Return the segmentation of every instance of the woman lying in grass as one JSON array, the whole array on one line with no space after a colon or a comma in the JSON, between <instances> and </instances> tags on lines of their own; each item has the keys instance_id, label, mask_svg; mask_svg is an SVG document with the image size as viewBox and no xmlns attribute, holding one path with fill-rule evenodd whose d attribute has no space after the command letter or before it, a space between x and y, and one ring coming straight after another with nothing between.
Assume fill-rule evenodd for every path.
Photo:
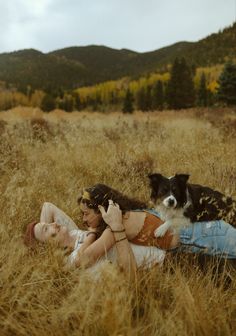
<instances>
[{"instance_id":1,"label":"woman lying in grass","mask_svg":"<svg viewBox=\"0 0 236 336\"><path fill-rule=\"evenodd\" d=\"M34 222L29 224L24 237L24 241L27 246L32 248L36 247L36 243L40 242L44 243L49 242L53 242L57 245L67 248L72 251L68 259L68 266L74 266L77 258L82 255L87 246L91 244L95 239L100 229L89 227L87 231L79 229L71 218L53 204L45 201L42 208L40 218L40 222ZM133 244L129 244L132 251L130 255L135 257L135 263L138 267L142 265L148 267L158 263L161 265L165 257L165 251L162 250L155 247L140 246ZM104 262L106 260L113 262L117 262L117 252L115 247L113 247L108 251L95 262L93 269L96 269L101 266Z\"/></svg>"},{"instance_id":2,"label":"woman lying in grass","mask_svg":"<svg viewBox=\"0 0 236 336\"><path fill-rule=\"evenodd\" d=\"M207 255L230 259L236 259L236 229L222 220L218 221L202 222L195 223L177 233L169 231L162 237L154 238L154 231L163 223L156 212L147 208L146 204L136 200L129 198L117 191L103 184L96 184L95 186L85 189L82 196L78 200L83 216L83 222L86 223L89 229L87 235L82 238L71 238L74 232L59 226L56 216L48 217L42 212L40 222L31 229L31 236L40 241L47 241L49 236L55 239L64 246L69 246L75 248L75 241L81 240L82 244L79 250L76 250L72 257L73 262L77 266L83 265L88 266L92 265L109 251L115 244L118 254L118 261L121 267L132 272L136 269L137 264L130 242L138 246L137 251L141 251L142 246L150 246L146 249L156 248L166 251L180 251L192 253L199 253ZM68 228L73 225L67 215L64 221ZM163 260L164 251L156 250L162 254L161 260ZM47 224L43 223L50 223L55 220L57 223Z\"/></svg>"}]
</instances>

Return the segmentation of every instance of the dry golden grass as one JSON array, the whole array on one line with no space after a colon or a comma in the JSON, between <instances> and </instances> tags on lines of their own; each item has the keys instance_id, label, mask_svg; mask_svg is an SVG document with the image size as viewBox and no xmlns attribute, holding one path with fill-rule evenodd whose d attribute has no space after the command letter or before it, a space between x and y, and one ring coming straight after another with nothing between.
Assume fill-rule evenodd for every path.
<instances>
[{"instance_id":1,"label":"dry golden grass","mask_svg":"<svg viewBox=\"0 0 236 336\"><path fill-rule=\"evenodd\" d=\"M19 108L0 114L0 164L1 194L0 211L1 215L0 238L1 243L0 258L1 271L0 284L0 335L183 335L234 335L236 328L236 270L226 263L221 269L215 259L202 269L194 257L178 256L168 258L163 268L154 268L149 271L139 270L137 283L130 283L114 266L106 265L99 278L78 270L67 272L62 269L63 251L56 250L49 246L39 247L35 254L30 254L23 245L21 237L24 226L33 219L39 217L41 205L45 200L54 203L76 220L80 217L76 201L80 187L102 182L109 184L129 195L148 200L147 172L159 171L166 175L182 172L191 173L191 182L205 184L235 197L236 162L235 158L236 132L235 111L218 109L211 111L204 110L174 111L144 114L136 112L132 117L117 113L106 115L95 113L66 113L58 111L45 115L37 109Z\"/></svg>"}]
</instances>

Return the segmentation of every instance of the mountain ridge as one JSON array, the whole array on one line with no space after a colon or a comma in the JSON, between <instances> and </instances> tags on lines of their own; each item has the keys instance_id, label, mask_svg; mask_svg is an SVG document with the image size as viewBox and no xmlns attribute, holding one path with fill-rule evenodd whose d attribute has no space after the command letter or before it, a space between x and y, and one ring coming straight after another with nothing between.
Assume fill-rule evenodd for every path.
<instances>
[{"instance_id":1,"label":"mountain ridge","mask_svg":"<svg viewBox=\"0 0 236 336\"><path fill-rule=\"evenodd\" d=\"M70 90L75 88L97 84L105 81L118 79L124 77L136 78L152 72L165 72L176 57L185 57L189 63L198 66L206 66L223 63L230 57L236 58L236 22L233 25L196 42L181 41L159 49L142 53L123 48L117 49L101 45L77 46L68 47L46 53L40 51L32 48L19 50L13 52L0 54L0 80L5 82L23 91L29 86L35 89L40 89L47 90L51 88Z\"/></svg>"}]
</instances>

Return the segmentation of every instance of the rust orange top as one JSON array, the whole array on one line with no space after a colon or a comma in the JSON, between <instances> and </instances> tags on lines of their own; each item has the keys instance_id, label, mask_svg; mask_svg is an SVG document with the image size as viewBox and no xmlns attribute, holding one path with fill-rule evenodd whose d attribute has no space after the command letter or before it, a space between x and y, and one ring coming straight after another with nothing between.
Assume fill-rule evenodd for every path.
<instances>
[{"instance_id":1,"label":"rust orange top","mask_svg":"<svg viewBox=\"0 0 236 336\"><path fill-rule=\"evenodd\" d=\"M168 230L163 237L158 237L157 239L154 235L154 231L160 226L164 223L160 218L154 215L147 212L143 227L136 237L129 241L137 245L150 246L155 246L161 249L167 249L171 248L171 243L173 238L173 234Z\"/></svg>"}]
</instances>

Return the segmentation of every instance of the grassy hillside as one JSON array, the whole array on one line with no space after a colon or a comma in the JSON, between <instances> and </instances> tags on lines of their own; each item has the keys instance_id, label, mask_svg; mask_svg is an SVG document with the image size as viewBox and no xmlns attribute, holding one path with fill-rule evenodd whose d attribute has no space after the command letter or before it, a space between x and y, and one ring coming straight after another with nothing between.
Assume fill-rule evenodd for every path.
<instances>
[{"instance_id":1,"label":"grassy hillside","mask_svg":"<svg viewBox=\"0 0 236 336\"><path fill-rule=\"evenodd\" d=\"M169 257L162 268L156 267L148 271L139 270L136 283L128 283L126 277L111 265L105 265L101 273L92 274L79 270L68 272L63 269L64 252L52 246L39 246L35 253L29 253L22 243L22 230L28 222L39 217L41 205L45 201L51 201L61 208L81 226L79 211L76 199L80 188L99 182L105 182L129 195L148 200L149 194L146 176L149 172L158 171L169 176L176 172L191 173L191 182L204 184L236 197L235 185L236 173L235 148L236 144L235 131L236 123L235 114L230 110L214 110L214 117L209 110L194 110L148 114L136 113L131 117L120 113L105 115L95 113L64 113L60 111L44 114L36 109L18 108L0 114L0 182L1 200L0 204L1 224L0 266L1 270L0 291L0 332L2 336L75 335L158 335L162 336L217 335L232 336L235 331L235 308L236 272L229 264L220 269L217 261L211 262L202 270L196 259L183 256Z\"/></svg>"}]
</instances>

